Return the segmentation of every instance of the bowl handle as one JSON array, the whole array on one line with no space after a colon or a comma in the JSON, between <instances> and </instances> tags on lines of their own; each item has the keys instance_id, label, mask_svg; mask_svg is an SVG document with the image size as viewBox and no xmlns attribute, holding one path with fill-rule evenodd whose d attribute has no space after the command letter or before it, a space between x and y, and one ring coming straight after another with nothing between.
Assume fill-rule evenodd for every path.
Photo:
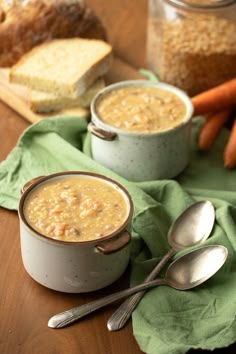
<instances>
[{"instance_id":1,"label":"bowl handle","mask_svg":"<svg viewBox=\"0 0 236 354\"><path fill-rule=\"evenodd\" d=\"M35 182L45 176L39 176L37 177L36 177L32 179L25 183L21 189L21 194L22 194Z\"/></svg>"},{"instance_id":2,"label":"bowl handle","mask_svg":"<svg viewBox=\"0 0 236 354\"><path fill-rule=\"evenodd\" d=\"M105 130L97 127L91 122L88 125L88 131L97 137L101 139L109 141L114 140L117 135L116 133L108 131Z\"/></svg>"},{"instance_id":3,"label":"bowl handle","mask_svg":"<svg viewBox=\"0 0 236 354\"><path fill-rule=\"evenodd\" d=\"M115 238L112 239L104 242L103 243L96 246L95 247L95 252L97 253L101 253L105 255L107 255L119 251L130 243L131 239L131 237L130 233L126 230L125 230Z\"/></svg>"}]
</instances>

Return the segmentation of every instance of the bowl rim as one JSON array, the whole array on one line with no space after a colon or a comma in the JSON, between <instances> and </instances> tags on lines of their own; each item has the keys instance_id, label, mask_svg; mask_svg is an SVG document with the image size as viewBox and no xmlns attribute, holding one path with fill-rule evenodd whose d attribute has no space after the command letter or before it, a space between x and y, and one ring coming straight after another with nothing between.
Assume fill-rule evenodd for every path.
<instances>
[{"instance_id":1,"label":"bowl rim","mask_svg":"<svg viewBox=\"0 0 236 354\"><path fill-rule=\"evenodd\" d=\"M24 191L20 199L18 209L18 214L20 219L31 234L48 242L55 243L55 244L72 246L93 245L99 244L109 240L120 235L126 228L130 223L133 215L134 207L132 199L128 191L123 185L111 178L98 173L93 172L79 171L64 171L50 174L45 176L41 176L37 179L32 178L34 180L30 186ZM90 177L104 181L109 184L116 186L125 197L128 208L127 215L125 219L119 228L118 228L110 234L99 239L88 240L82 241L70 241L54 239L41 233L33 228L27 220L24 214L24 204L27 197L34 189L42 183L56 179L60 177L67 176L86 176Z\"/></svg>"},{"instance_id":2,"label":"bowl rim","mask_svg":"<svg viewBox=\"0 0 236 354\"><path fill-rule=\"evenodd\" d=\"M92 101L90 106L91 114L91 121L98 127L105 130L110 132L114 132L120 135L138 137L146 137L155 136L173 133L177 130L186 125L192 120L194 111L193 105L190 98L185 91L182 90L175 86L162 82L153 82L146 80L125 80L107 86L100 90L94 97ZM146 132L139 132L124 130L104 122L102 120L97 113L96 108L97 103L100 98L104 95L111 91L131 86L137 86L162 88L175 94L183 101L186 107L186 113L182 122L175 127L171 127L167 129L159 131L144 133Z\"/></svg>"}]
</instances>

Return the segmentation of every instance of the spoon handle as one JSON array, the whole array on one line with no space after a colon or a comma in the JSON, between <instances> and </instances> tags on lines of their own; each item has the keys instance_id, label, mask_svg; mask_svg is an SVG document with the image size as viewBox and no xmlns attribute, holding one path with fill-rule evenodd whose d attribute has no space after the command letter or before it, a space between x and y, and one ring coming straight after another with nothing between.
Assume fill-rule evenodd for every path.
<instances>
[{"instance_id":1,"label":"spoon handle","mask_svg":"<svg viewBox=\"0 0 236 354\"><path fill-rule=\"evenodd\" d=\"M135 293L158 285L162 285L166 284L165 279L157 279L150 282L140 284L134 287L123 290L100 299L71 309L57 314L50 318L48 322L48 326L52 328L60 328L64 327L101 308L118 300L122 299Z\"/></svg>"},{"instance_id":2,"label":"spoon handle","mask_svg":"<svg viewBox=\"0 0 236 354\"><path fill-rule=\"evenodd\" d=\"M140 291L123 302L120 306L113 314L110 318L107 323L107 326L110 331L113 331L121 329L126 323L130 317L133 311L137 305L144 295L146 291ZM154 279L156 276L167 262L175 253L174 249L172 247L161 260L154 268L146 278L144 281L144 284Z\"/></svg>"}]
</instances>

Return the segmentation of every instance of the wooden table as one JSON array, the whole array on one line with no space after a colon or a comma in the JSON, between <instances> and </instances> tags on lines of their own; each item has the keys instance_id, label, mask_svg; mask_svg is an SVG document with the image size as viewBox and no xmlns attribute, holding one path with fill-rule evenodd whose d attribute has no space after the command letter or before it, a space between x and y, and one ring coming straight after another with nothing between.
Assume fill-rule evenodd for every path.
<instances>
[{"instance_id":1,"label":"wooden table","mask_svg":"<svg viewBox=\"0 0 236 354\"><path fill-rule=\"evenodd\" d=\"M59 293L48 289L36 283L24 270L21 258L19 236L19 225L17 213L0 208L0 341L0 354L7 354L121 354L125 353L134 354L140 354L141 352L132 334L131 321L119 332L109 332L106 328L106 322L117 306L112 306L89 317L69 327L59 330L50 329L47 325L48 319L57 312L88 302L110 293L128 287L129 269L119 281L107 288L93 293L75 295ZM114 46L116 52L124 59L134 66L140 67L145 65L145 50L146 0L140 0L112 0L108 1L98 0L88 0L101 17L108 31L109 37ZM29 124L17 114L0 101L0 162L4 159L15 145L20 135ZM232 354L236 352L236 344L226 349L215 350L213 354ZM191 351L192 354L203 353L211 353L206 351Z\"/></svg>"}]
</instances>

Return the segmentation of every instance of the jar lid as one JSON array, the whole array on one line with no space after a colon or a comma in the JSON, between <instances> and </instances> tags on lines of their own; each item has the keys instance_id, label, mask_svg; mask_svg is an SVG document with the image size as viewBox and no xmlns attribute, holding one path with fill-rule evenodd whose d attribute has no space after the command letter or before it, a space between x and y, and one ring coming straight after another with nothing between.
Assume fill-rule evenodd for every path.
<instances>
[{"instance_id":1,"label":"jar lid","mask_svg":"<svg viewBox=\"0 0 236 354\"><path fill-rule=\"evenodd\" d=\"M199 8L214 8L225 7L233 4L234 2L236 5L236 1L234 0L167 0L170 2L176 5L184 7Z\"/></svg>"}]
</instances>

